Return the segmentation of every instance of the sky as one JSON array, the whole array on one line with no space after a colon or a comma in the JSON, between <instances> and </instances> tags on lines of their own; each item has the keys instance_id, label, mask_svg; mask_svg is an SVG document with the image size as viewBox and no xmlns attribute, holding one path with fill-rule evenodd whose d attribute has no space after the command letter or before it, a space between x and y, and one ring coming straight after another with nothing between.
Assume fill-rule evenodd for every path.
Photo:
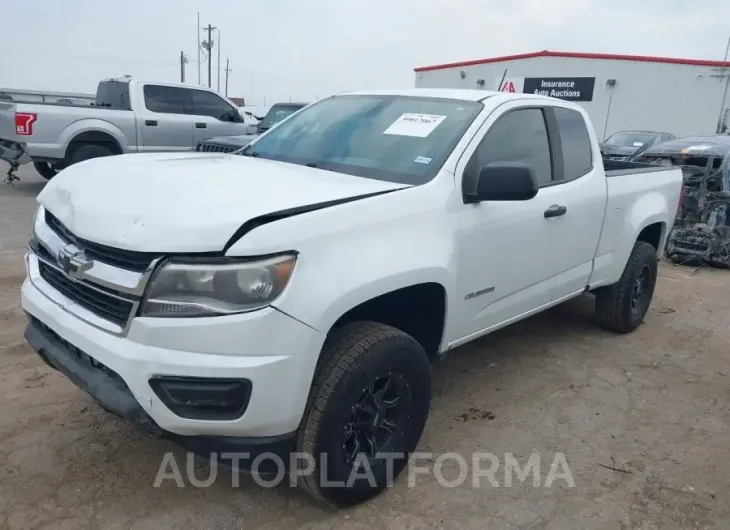
<instances>
[{"instance_id":1,"label":"sky","mask_svg":"<svg viewBox=\"0 0 730 530\"><path fill-rule=\"evenodd\" d=\"M244 97L249 105L270 105L276 101L309 101L351 89L413 87L415 80L414 67L542 50L653 55L722 60L730 33L730 2L726 0L485 0L371 0L358 2L343 0L45 0L0 0L0 87L93 93L100 79L128 74L147 81L180 82L180 51L192 59L186 66L186 82L198 84L197 11L201 26L212 25L220 29L220 92L224 92L226 59L230 60L229 97ZM213 49L212 86L218 88L217 47ZM207 84L207 62L201 65L201 83Z\"/></svg>"}]
</instances>

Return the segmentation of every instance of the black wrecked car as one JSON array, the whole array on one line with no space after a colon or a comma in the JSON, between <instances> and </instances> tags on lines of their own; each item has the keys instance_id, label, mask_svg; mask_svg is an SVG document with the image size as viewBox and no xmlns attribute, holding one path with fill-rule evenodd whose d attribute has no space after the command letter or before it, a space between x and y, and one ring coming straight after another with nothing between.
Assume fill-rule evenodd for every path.
<instances>
[{"instance_id":1,"label":"black wrecked car","mask_svg":"<svg viewBox=\"0 0 730 530\"><path fill-rule=\"evenodd\" d=\"M611 160L627 160L631 157L652 146L675 139L674 134L663 132L632 130L626 131L619 131L612 134L603 142L599 144L603 158Z\"/></svg>"},{"instance_id":2,"label":"black wrecked car","mask_svg":"<svg viewBox=\"0 0 730 530\"><path fill-rule=\"evenodd\" d=\"M210 138L199 143L195 151L204 152L227 153L239 150L255 139L258 135L262 134L275 125L297 111L308 105L308 103L302 102L278 103L272 106L264 117L253 116L260 120L256 127L256 134L251 134L231 136L222 136Z\"/></svg>"},{"instance_id":3,"label":"black wrecked car","mask_svg":"<svg viewBox=\"0 0 730 530\"><path fill-rule=\"evenodd\" d=\"M684 175L684 185L675 222L667 241L666 254L673 262L695 265L708 265L725 268L730 267L730 136L726 135L684 137L648 148L631 160L637 162L681 167Z\"/></svg>"}]
</instances>

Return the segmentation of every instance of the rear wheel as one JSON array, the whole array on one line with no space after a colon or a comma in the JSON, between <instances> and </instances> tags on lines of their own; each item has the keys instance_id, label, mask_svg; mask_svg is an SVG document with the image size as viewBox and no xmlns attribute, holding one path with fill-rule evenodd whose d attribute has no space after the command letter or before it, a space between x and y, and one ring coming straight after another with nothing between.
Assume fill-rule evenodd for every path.
<instances>
[{"instance_id":1,"label":"rear wheel","mask_svg":"<svg viewBox=\"0 0 730 530\"><path fill-rule=\"evenodd\" d=\"M633 331L642 323L651 303L656 283L658 268L657 251L651 244L639 241L635 244L621 277L617 283L599 289L596 293L596 316L600 326L622 333L627 333Z\"/></svg>"},{"instance_id":2,"label":"rear wheel","mask_svg":"<svg viewBox=\"0 0 730 530\"><path fill-rule=\"evenodd\" d=\"M46 162L33 162L34 167L40 176L47 180L49 180L57 174L59 170L57 165Z\"/></svg>"},{"instance_id":3,"label":"rear wheel","mask_svg":"<svg viewBox=\"0 0 730 530\"><path fill-rule=\"evenodd\" d=\"M297 452L309 455L314 461L314 471L299 478L301 486L317 499L333 505L353 505L371 498L390 485L406 465L409 456L415 449L424 428L430 405L430 366L426 353L418 342L402 331L375 322L355 322L334 330L326 341L310 393L304 416L297 436Z\"/></svg>"},{"instance_id":4,"label":"rear wheel","mask_svg":"<svg viewBox=\"0 0 730 530\"><path fill-rule=\"evenodd\" d=\"M114 155L115 153L103 145L90 144L88 145L83 145L75 149L68 157L69 166L89 159Z\"/></svg>"}]
</instances>

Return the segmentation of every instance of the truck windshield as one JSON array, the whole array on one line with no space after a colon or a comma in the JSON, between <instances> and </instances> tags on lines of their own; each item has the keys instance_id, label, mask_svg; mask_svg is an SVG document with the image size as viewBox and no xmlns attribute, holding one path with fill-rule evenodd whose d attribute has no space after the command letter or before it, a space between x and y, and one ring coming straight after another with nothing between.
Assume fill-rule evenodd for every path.
<instances>
[{"instance_id":1,"label":"truck windshield","mask_svg":"<svg viewBox=\"0 0 730 530\"><path fill-rule=\"evenodd\" d=\"M328 98L310 106L255 141L242 151L241 155L258 157L314 167L367 178L414 185L422 184L432 179L464 133L484 106L480 102L437 98L367 95L347 95Z\"/></svg>"},{"instance_id":2,"label":"truck windshield","mask_svg":"<svg viewBox=\"0 0 730 530\"><path fill-rule=\"evenodd\" d=\"M262 121L257 124L257 129L259 133L264 132L289 116L304 107L306 105L297 105L275 104L264 117Z\"/></svg>"},{"instance_id":3,"label":"truck windshield","mask_svg":"<svg viewBox=\"0 0 730 530\"><path fill-rule=\"evenodd\" d=\"M119 110L131 110L129 94L129 83L117 81L103 81L98 84L96 97L95 106Z\"/></svg>"}]
</instances>

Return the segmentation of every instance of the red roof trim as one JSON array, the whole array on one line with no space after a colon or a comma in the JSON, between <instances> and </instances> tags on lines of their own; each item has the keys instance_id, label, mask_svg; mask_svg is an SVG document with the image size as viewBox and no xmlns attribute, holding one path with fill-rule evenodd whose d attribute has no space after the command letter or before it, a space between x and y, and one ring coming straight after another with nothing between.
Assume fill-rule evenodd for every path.
<instances>
[{"instance_id":1,"label":"red roof trim","mask_svg":"<svg viewBox=\"0 0 730 530\"><path fill-rule=\"evenodd\" d=\"M525 59L541 57L553 57L610 60L633 61L699 66L716 67L730 67L730 62L676 58L634 55L564 52L556 52L544 50L542 51L483 59L477 60L442 64L415 68L414 71L419 72L443 69L501 62L513 60Z\"/></svg>"}]
</instances>

